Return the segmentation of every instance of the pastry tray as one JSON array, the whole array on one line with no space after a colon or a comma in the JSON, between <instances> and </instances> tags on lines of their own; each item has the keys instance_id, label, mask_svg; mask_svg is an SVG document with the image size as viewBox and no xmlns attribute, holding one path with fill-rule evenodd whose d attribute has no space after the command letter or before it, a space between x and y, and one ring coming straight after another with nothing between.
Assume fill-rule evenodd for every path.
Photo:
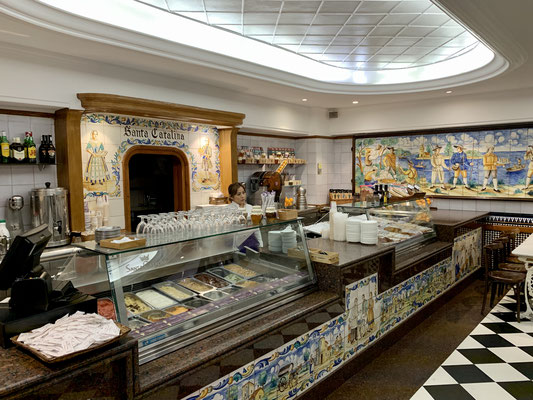
<instances>
[{"instance_id":1,"label":"pastry tray","mask_svg":"<svg viewBox=\"0 0 533 400\"><path fill-rule=\"evenodd\" d=\"M26 350L36 357L40 360L47 363L56 363L69 360L83 354L89 353L102 348L119 340L127 335L131 330L130 328L117 322L114 323L120 328L120 332L118 336L105 342L95 345L83 350L78 351L65 355L58 357L50 357L31 347L23 343L18 341L19 335L11 338L11 341L17 346L22 348Z\"/></svg>"}]
</instances>

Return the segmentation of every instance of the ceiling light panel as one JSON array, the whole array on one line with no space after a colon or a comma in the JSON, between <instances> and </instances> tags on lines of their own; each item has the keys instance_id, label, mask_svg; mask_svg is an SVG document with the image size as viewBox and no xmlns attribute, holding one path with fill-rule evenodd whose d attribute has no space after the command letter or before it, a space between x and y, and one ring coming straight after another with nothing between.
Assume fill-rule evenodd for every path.
<instances>
[{"instance_id":1,"label":"ceiling light panel","mask_svg":"<svg viewBox=\"0 0 533 400\"><path fill-rule=\"evenodd\" d=\"M429 0L362 0L358 1L246 0L151 0L141 1L173 13L237 33L312 59L328 65L355 70L369 70L409 68L434 64L473 50L477 41L472 35L438 8Z\"/></svg>"}]
</instances>

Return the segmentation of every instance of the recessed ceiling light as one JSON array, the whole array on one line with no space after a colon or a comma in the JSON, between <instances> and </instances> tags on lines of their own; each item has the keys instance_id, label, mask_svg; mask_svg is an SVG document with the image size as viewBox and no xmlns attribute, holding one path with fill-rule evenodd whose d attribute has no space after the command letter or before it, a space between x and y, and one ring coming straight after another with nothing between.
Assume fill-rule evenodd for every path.
<instances>
[{"instance_id":1,"label":"recessed ceiling light","mask_svg":"<svg viewBox=\"0 0 533 400\"><path fill-rule=\"evenodd\" d=\"M448 90L447 92L446 90L446 94L448 94L452 93L452 90Z\"/></svg>"},{"instance_id":2,"label":"recessed ceiling light","mask_svg":"<svg viewBox=\"0 0 533 400\"><path fill-rule=\"evenodd\" d=\"M307 98L303 98L302 101L305 102L308 100Z\"/></svg>"},{"instance_id":3,"label":"recessed ceiling light","mask_svg":"<svg viewBox=\"0 0 533 400\"><path fill-rule=\"evenodd\" d=\"M354 104L358 104L359 102L360 101L355 101L357 100L351 102Z\"/></svg>"}]
</instances>

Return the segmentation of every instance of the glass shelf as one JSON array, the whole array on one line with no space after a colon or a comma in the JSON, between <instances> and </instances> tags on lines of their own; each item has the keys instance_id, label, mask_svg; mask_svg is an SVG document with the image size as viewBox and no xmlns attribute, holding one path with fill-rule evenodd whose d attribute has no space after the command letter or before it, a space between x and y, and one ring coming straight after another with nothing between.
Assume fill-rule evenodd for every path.
<instances>
[{"instance_id":1,"label":"glass shelf","mask_svg":"<svg viewBox=\"0 0 533 400\"><path fill-rule=\"evenodd\" d=\"M221 236L232 233L236 233L254 230L265 227L274 227L280 225L287 225L287 222L301 220L304 218L300 217L293 220L277 220L271 223L262 223L258 225L249 224L242 227L224 231L185 237L181 238L165 239L162 238L157 240L152 239L147 241L146 245L133 248L119 250L102 247L98 245L95 241L88 241L80 243L72 243L72 245L87 250L97 253L101 255L109 256L153 248L196 240ZM144 235L138 235L131 233L125 236L135 236L141 238L147 237Z\"/></svg>"}]
</instances>

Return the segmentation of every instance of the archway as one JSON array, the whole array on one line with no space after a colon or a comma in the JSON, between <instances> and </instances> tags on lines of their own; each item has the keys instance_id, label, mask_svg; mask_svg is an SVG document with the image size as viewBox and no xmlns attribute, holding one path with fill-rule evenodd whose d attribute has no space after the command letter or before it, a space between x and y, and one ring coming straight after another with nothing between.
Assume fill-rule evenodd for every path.
<instances>
[{"instance_id":1,"label":"archway","mask_svg":"<svg viewBox=\"0 0 533 400\"><path fill-rule=\"evenodd\" d=\"M173 211L186 210L190 209L190 176L188 160L184 152L176 148L160 146L132 146L124 155L122 163L123 177L125 228L130 232L136 224L137 215L142 214Z\"/></svg>"}]
</instances>

